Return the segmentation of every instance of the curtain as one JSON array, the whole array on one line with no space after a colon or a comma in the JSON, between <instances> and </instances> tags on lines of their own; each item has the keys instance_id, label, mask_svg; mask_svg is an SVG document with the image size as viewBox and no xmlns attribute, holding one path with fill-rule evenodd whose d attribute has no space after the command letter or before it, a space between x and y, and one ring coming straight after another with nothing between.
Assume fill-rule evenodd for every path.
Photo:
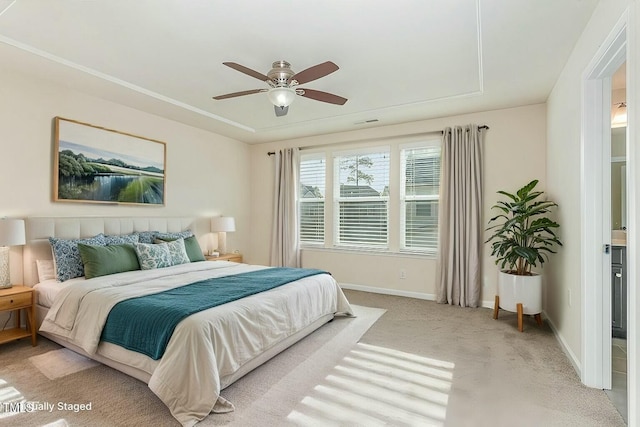
<instances>
[{"instance_id":1,"label":"curtain","mask_svg":"<svg viewBox=\"0 0 640 427\"><path fill-rule=\"evenodd\" d=\"M275 156L274 207L270 261L271 266L286 267L300 267L299 230L298 209L297 204L299 159L297 147L276 151Z\"/></svg>"},{"instance_id":2,"label":"curtain","mask_svg":"<svg viewBox=\"0 0 640 427\"><path fill-rule=\"evenodd\" d=\"M481 260L484 227L482 221L483 195L483 134L475 124L464 127L445 128L443 135L441 174L441 189L439 211L439 247L437 261L437 303L475 307L480 306L481 280Z\"/></svg>"}]
</instances>

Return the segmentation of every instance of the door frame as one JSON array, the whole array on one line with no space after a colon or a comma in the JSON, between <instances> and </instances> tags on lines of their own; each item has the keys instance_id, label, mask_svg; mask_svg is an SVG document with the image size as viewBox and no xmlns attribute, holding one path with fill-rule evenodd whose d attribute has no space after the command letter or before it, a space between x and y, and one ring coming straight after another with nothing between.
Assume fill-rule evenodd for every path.
<instances>
[{"instance_id":1,"label":"door frame","mask_svg":"<svg viewBox=\"0 0 640 427\"><path fill-rule=\"evenodd\" d=\"M626 18L616 26L583 74L583 104L581 158L581 228L582 240L581 251L582 273L581 277L582 297L582 345L581 380L587 386L607 389L611 388L611 298L610 256L603 256L603 246L611 243L610 184L611 104L611 77L626 60Z\"/></svg>"},{"instance_id":2,"label":"door frame","mask_svg":"<svg viewBox=\"0 0 640 427\"><path fill-rule=\"evenodd\" d=\"M582 382L588 386L598 388L611 388L611 296L610 257L603 255L603 245L611 243L609 204L603 209L606 194L610 189L603 188L610 180L610 176L604 176L610 165L610 137L611 76L623 62L627 62L627 90L628 113L627 138L627 217L628 221L627 248L627 259L635 259L638 233L636 217L637 213L636 188L636 162L640 154L635 147L636 133L634 126L636 117L634 113L637 88L631 78L636 68L635 46L638 36L634 27L629 25L630 17L635 18L636 9L630 5L630 11L625 12L604 41L583 74L582 81L581 170L581 334L582 340L580 373ZM634 286L629 286L628 299L628 374L627 379L628 417L629 426L638 421L637 404L639 382L636 376L638 365L637 340L640 334L636 311L639 307L638 296ZM628 277L629 284L637 283L637 268L631 262Z\"/></svg>"}]
</instances>

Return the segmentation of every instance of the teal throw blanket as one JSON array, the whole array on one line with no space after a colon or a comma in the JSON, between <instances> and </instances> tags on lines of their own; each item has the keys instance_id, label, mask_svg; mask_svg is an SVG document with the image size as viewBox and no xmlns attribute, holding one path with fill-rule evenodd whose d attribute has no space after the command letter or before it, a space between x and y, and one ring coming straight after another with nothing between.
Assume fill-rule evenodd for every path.
<instances>
[{"instance_id":1,"label":"teal throw blanket","mask_svg":"<svg viewBox=\"0 0 640 427\"><path fill-rule=\"evenodd\" d=\"M321 270L311 269L276 267L217 278L208 279L155 294L132 298L118 303L111 309L100 339L146 355L155 360L161 358L175 328L180 321L192 314L220 305L284 285L305 277L327 273Z\"/></svg>"}]
</instances>

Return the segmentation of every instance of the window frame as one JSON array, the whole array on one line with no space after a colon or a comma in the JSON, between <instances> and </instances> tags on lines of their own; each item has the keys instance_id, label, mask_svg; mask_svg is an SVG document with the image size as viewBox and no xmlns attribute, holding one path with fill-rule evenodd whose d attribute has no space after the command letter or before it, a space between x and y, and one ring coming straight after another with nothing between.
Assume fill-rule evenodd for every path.
<instances>
[{"instance_id":1,"label":"window frame","mask_svg":"<svg viewBox=\"0 0 640 427\"><path fill-rule=\"evenodd\" d=\"M339 150L331 153L333 160L333 180L332 184L333 190L333 231L333 247L341 249L355 249L381 251L388 251L390 247L390 195L382 196L346 197L340 195L340 159L347 157L365 155L369 154L373 155L381 154L386 155L387 159L386 172L386 188L389 189L390 183L391 147L387 145L382 146L366 147L348 150ZM384 241L380 244L373 244L365 242L343 242L340 238L341 225L340 216L340 208L341 204L347 202L357 202L368 203L385 202L386 230Z\"/></svg>"},{"instance_id":2,"label":"window frame","mask_svg":"<svg viewBox=\"0 0 640 427\"><path fill-rule=\"evenodd\" d=\"M324 218L324 242L299 241L302 249L343 252L365 253L374 253L387 256L422 257L432 258L436 256L438 248L406 248L406 196L405 192L406 166L402 151L407 148L427 148L431 146L440 147L440 160L442 155L442 139L439 133L401 136L370 140L368 145L363 145L367 142L328 144L324 146L306 147L305 154L301 153L301 160L313 156L325 159ZM340 190L339 179L340 167L335 158L342 156L380 152L385 151L388 157L388 172L387 195L379 197L356 197L360 200L376 201L383 199L387 202L386 216L386 244L382 245L355 244L351 242L341 242L339 234L340 225L339 208ZM429 198L436 199L435 195Z\"/></svg>"},{"instance_id":3,"label":"window frame","mask_svg":"<svg viewBox=\"0 0 640 427\"><path fill-rule=\"evenodd\" d=\"M299 177L300 181L299 184L301 188L302 182L302 163L306 160L324 160L324 193L322 198L302 198L299 190L297 197L298 203L298 211L299 215L298 220L298 224L300 235L300 242L301 246L318 247L323 247L326 243L326 228L327 220L326 216L327 194L327 155L323 152L313 152L309 153L300 153ZM322 219L322 240L302 240L302 203L316 203L321 201L323 214Z\"/></svg>"},{"instance_id":4,"label":"window frame","mask_svg":"<svg viewBox=\"0 0 640 427\"><path fill-rule=\"evenodd\" d=\"M439 211L441 184L441 176L438 177L438 194L434 195L406 195L406 151L409 150L435 148L439 148L437 157L441 166L442 150L442 138L431 138L416 142L401 144L398 147L400 167L399 197L400 207L399 220L400 228L399 251L403 253L416 253L433 255L437 254L438 248L438 241L437 237L435 246L427 247L407 247L407 225L406 220L407 206L407 202L432 201L437 201L437 206ZM439 234L439 223L436 229Z\"/></svg>"}]
</instances>

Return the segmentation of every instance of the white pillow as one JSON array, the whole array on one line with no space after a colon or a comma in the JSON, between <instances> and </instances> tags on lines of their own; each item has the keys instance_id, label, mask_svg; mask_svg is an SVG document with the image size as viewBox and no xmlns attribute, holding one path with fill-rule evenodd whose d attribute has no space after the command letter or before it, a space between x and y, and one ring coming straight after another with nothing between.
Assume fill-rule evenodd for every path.
<instances>
[{"instance_id":1,"label":"white pillow","mask_svg":"<svg viewBox=\"0 0 640 427\"><path fill-rule=\"evenodd\" d=\"M47 280L56 279L54 264L53 260L36 260L36 264L37 268L39 282L43 282Z\"/></svg>"}]
</instances>

